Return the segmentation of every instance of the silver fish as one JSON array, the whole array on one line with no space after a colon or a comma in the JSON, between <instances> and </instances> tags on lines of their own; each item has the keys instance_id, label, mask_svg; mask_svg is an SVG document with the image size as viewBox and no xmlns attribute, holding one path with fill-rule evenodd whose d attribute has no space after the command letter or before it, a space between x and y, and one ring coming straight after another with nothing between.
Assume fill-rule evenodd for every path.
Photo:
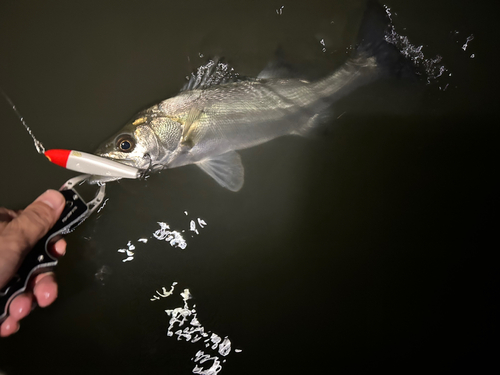
<instances>
[{"instance_id":1,"label":"silver fish","mask_svg":"<svg viewBox=\"0 0 500 375\"><path fill-rule=\"evenodd\" d=\"M374 80L381 74L381 56L387 56L388 47L379 29L376 34L364 39L352 57L333 73L316 81L294 78L273 77L272 69L266 69L257 78L243 79L233 73L227 64L213 61L199 69L178 95L163 101L137 114L121 130L106 141L97 149L96 154L140 168L154 170L179 167L190 164L196 164L222 186L232 191L240 190L244 182L244 169L239 155L236 151L258 145L285 135L306 135L330 117L332 104L357 88ZM384 12L381 16L384 30L389 23Z\"/></svg>"}]
</instances>

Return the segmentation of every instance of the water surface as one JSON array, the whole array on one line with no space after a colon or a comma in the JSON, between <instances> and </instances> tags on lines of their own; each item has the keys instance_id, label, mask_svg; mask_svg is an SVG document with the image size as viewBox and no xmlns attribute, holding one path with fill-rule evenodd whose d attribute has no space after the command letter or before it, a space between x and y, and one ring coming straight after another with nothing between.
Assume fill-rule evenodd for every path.
<instances>
[{"instance_id":1,"label":"water surface","mask_svg":"<svg viewBox=\"0 0 500 375\"><path fill-rule=\"evenodd\" d=\"M191 374L198 349L215 356L217 350L166 335L170 318L164 310L184 306L180 292L189 288L198 318L205 329L231 339L233 351L226 357L220 355L223 374L341 373L404 367L449 369L486 366L492 351L485 343L489 336L493 302L491 248L486 246L492 230L493 175L493 146L498 118L493 84L498 77L489 28L494 12L486 6L449 0L409 2L390 1L396 27L429 57L441 55L448 72L432 84L386 81L364 88L336 104L337 121L318 139L284 138L241 152L247 180L238 194L221 188L194 165L162 172L146 181L124 181L108 185L106 206L68 237L68 253L56 270L60 285L59 299L52 307L33 313L14 337L0 341L0 371L6 374L45 373L137 373ZM0 82L45 147L91 151L138 111L177 93L187 75L209 57L224 56L240 74L256 76L280 45L291 60L310 63L327 72L342 63L354 41L364 6L364 1L249 1L189 1L93 2L3 2L0 6ZM0 102L0 115L3 145L0 149L0 205L21 209L47 188L56 188L75 174L52 165L36 153L31 140L8 105ZM184 250L152 237L162 221L183 234L188 246ZM174 295L151 301L153 294L177 282ZM191 221L201 218L208 224L197 233L189 231ZM126 245L135 244L134 259L124 263ZM461 47L474 34L465 51Z\"/></svg>"}]
</instances>

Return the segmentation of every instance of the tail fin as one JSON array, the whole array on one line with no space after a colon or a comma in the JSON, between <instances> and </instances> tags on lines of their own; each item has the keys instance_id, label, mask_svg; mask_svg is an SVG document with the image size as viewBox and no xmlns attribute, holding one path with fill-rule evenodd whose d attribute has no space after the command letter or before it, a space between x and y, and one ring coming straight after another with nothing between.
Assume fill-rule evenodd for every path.
<instances>
[{"instance_id":1,"label":"tail fin","mask_svg":"<svg viewBox=\"0 0 500 375\"><path fill-rule=\"evenodd\" d=\"M293 133L301 135L308 135L331 117L331 105L339 99L347 95L360 87L364 86L384 76L409 77L416 77L412 62L406 59L395 46L386 40L387 33L392 27L391 20L384 7L375 0L368 0L366 10L363 17L358 35L358 46L353 56L338 69L330 75L318 81L312 83L312 88L321 98L315 108L316 115Z\"/></svg>"},{"instance_id":2,"label":"tail fin","mask_svg":"<svg viewBox=\"0 0 500 375\"><path fill-rule=\"evenodd\" d=\"M415 78L416 76L415 68L412 62L403 56L397 47L387 41L387 37L388 33L392 27L392 21L386 9L377 0L368 0L366 9L363 17L358 35L358 41L357 54L367 57L375 57L381 74L398 77Z\"/></svg>"}]
</instances>

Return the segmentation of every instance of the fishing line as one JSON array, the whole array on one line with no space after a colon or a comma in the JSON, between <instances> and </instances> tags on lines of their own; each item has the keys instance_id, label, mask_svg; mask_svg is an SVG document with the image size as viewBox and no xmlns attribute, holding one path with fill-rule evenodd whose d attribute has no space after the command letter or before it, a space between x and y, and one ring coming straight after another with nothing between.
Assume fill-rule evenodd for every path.
<instances>
[{"instance_id":1,"label":"fishing line","mask_svg":"<svg viewBox=\"0 0 500 375\"><path fill-rule=\"evenodd\" d=\"M45 149L42 143L36 139L31 129L29 128L24 119L10 98L3 90L0 86L0 92L4 97L10 105L30 136L32 137L34 144L35 147L38 153L43 155L45 153Z\"/></svg>"}]
</instances>

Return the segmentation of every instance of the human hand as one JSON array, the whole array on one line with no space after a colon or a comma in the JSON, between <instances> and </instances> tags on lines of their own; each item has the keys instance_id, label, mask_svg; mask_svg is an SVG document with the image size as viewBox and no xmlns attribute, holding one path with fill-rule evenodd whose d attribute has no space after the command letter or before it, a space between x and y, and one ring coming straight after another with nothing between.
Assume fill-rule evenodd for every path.
<instances>
[{"instance_id":1,"label":"human hand","mask_svg":"<svg viewBox=\"0 0 500 375\"><path fill-rule=\"evenodd\" d=\"M47 190L23 211L14 211L0 207L0 289L8 283L11 278L15 275L25 256L56 222L60 216L65 204L65 198L56 190ZM14 298L9 307L9 316L0 326L0 336L5 337L17 332L19 328L19 321L30 313L34 300L41 307L45 307L51 304L57 297L57 285L53 273L47 272L36 276L31 282L26 292ZM56 256L63 256L66 250L66 242L62 239L53 244L49 251Z\"/></svg>"}]
</instances>

